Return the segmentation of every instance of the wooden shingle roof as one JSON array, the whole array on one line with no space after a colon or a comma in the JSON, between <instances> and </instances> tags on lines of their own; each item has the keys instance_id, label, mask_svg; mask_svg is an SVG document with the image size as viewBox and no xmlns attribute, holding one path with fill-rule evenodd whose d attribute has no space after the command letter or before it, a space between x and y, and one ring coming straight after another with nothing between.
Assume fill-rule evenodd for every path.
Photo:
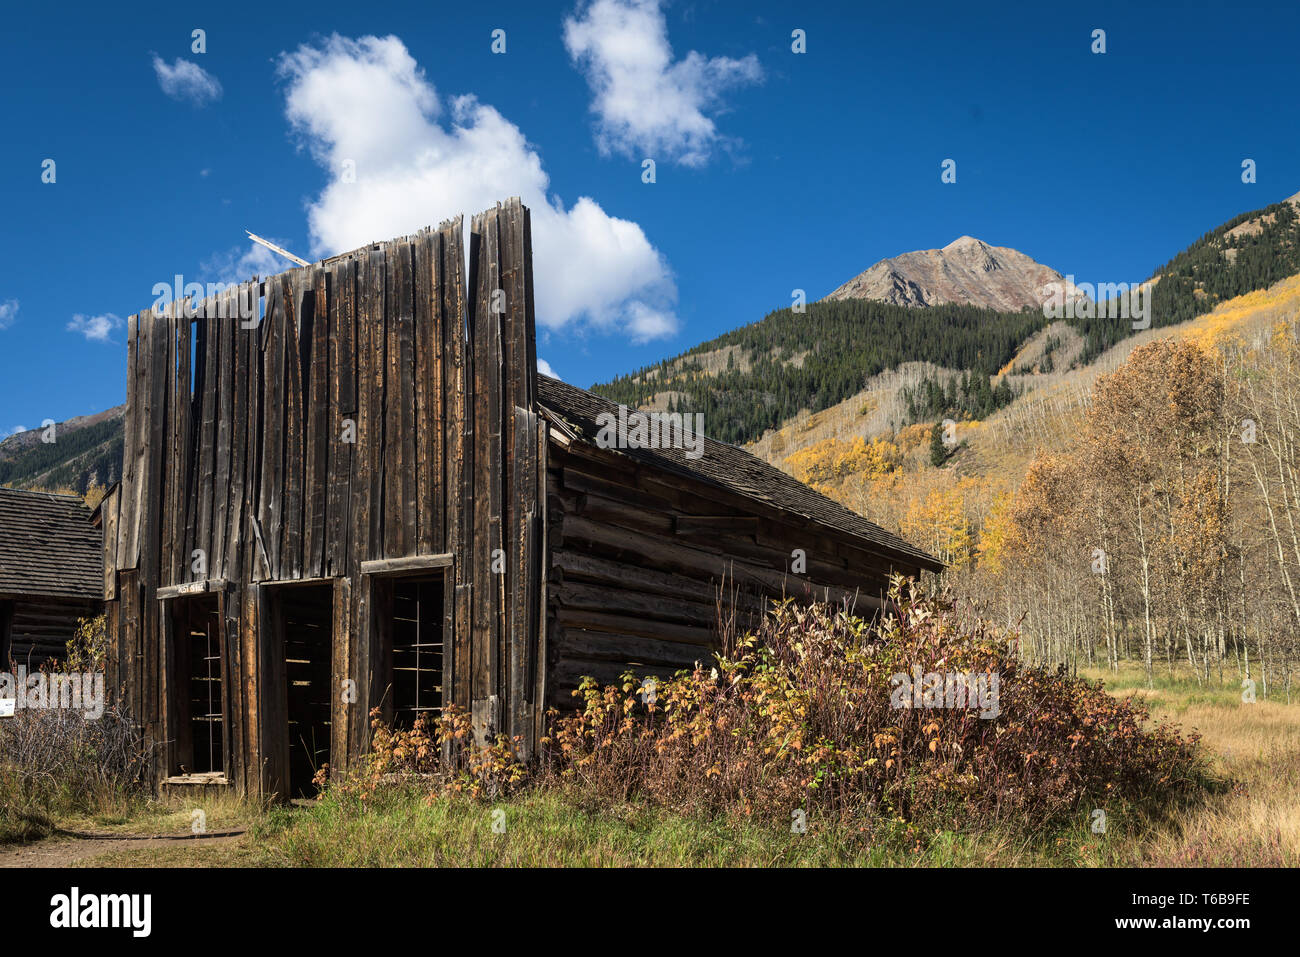
<instances>
[{"instance_id":1,"label":"wooden shingle roof","mask_svg":"<svg viewBox=\"0 0 1300 957\"><path fill-rule=\"evenodd\" d=\"M0 488L0 596L24 596L28 595L90 599L99 599L103 596L102 547L101 532L92 526L91 513L79 497L45 492Z\"/></svg>"},{"instance_id":2,"label":"wooden shingle roof","mask_svg":"<svg viewBox=\"0 0 1300 957\"><path fill-rule=\"evenodd\" d=\"M705 437L701 457L689 458L684 448L624 449L616 450L634 459L726 489L853 539L873 551L885 551L937 572L945 567L941 561L740 448ZM583 441L593 444L600 429L596 418L603 413L617 414L619 406L605 398L541 374L537 376L539 404L549 413L563 421Z\"/></svg>"}]
</instances>

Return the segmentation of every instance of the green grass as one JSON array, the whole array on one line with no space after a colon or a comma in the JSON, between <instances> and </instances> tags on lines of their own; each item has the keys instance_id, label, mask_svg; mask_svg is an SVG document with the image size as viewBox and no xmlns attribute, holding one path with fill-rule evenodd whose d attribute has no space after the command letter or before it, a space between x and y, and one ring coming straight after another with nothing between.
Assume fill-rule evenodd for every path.
<instances>
[{"instance_id":1,"label":"green grass","mask_svg":"<svg viewBox=\"0 0 1300 957\"><path fill-rule=\"evenodd\" d=\"M1108 808L1106 833L1093 834L1088 813L1064 831L1015 835L1009 831L921 831L896 822L880 822L869 832L809 816L806 833L794 833L783 820L767 823L741 817L703 817L640 803L605 805L571 786L535 786L496 803L455 796L432 799L414 787L383 790L364 804L354 797L330 794L312 806L260 810L223 797L197 803L176 798L60 817L63 828L138 833L184 832L193 807L205 807L209 831L248 825L251 833L236 841L184 842L143 849L120 849L86 863L92 866L411 867L618 866L691 867L1102 866L1205 865L1300 866L1300 764L1300 707L1275 700L1244 705L1235 680L1199 687L1189 675L1157 676L1154 689L1147 689L1140 667L1127 667L1117 676L1096 672L1116 695L1139 694L1157 716L1203 733L1217 771L1233 782L1160 824L1128 819L1121 809ZM504 834L493 831L494 811L504 811Z\"/></svg>"},{"instance_id":2,"label":"green grass","mask_svg":"<svg viewBox=\"0 0 1300 957\"><path fill-rule=\"evenodd\" d=\"M96 859L95 865L144 866L389 867L522 867L580 866L603 867L807 867L974 866L1053 863L1044 851L1018 846L1006 836L947 833L924 834L901 825L886 825L873 834L808 819L805 833L794 833L790 826L730 818L702 818L638 804L599 808L576 793L552 788L531 790L495 803L456 797L430 799L419 791L397 789L370 799L364 808L356 800L327 797L311 807L278 808L269 813L244 842L116 852ZM504 821L504 831L493 830L494 821Z\"/></svg>"}]
</instances>

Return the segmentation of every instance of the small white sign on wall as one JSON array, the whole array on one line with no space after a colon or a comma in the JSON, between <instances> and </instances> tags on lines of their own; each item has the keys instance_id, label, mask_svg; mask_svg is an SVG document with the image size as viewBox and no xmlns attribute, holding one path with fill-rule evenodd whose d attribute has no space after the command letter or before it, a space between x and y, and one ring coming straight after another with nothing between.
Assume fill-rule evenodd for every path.
<instances>
[{"instance_id":1,"label":"small white sign on wall","mask_svg":"<svg viewBox=\"0 0 1300 957\"><path fill-rule=\"evenodd\" d=\"M16 704L16 699L12 698L0 698L0 718L11 717L15 716Z\"/></svg>"}]
</instances>

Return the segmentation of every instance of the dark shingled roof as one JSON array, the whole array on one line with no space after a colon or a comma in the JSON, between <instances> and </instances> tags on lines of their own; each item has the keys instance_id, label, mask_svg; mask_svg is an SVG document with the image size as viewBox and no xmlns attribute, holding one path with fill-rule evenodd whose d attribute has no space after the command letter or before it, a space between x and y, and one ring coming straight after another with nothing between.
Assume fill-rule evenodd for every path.
<instances>
[{"instance_id":1,"label":"dark shingled roof","mask_svg":"<svg viewBox=\"0 0 1300 957\"><path fill-rule=\"evenodd\" d=\"M896 554L935 571L943 569L944 563L740 448L705 437L702 457L687 458L685 448L619 449L622 454L762 502L768 506L861 540L862 548ZM617 414L618 406L610 400L539 373L537 377L539 404L591 445L600 430L596 420L601 413Z\"/></svg>"},{"instance_id":2,"label":"dark shingled roof","mask_svg":"<svg viewBox=\"0 0 1300 957\"><path fill-rule=\"evenodd\" d=\"M103 598L102 533L91 525L91 512L79 497L45 492L0 488L0 595L31 595L91 599Z\"/></svg>"}]
</instances>

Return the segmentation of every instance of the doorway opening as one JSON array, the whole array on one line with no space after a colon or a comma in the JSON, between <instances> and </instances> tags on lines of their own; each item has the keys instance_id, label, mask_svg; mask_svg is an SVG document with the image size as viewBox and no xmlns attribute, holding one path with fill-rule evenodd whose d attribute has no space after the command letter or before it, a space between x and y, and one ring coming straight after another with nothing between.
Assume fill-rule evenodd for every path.
<instances>
[{"instance_id":1,"label":"doorway opening","mask_svg":"<svg viewBox=\"0 0 1300 957\"><path fill-rule=\"evenodd\" d=\"M314 779L318 770L330 760L332 711L331 682L333 584L314 585L286 585L279 589L276 598L276 610L281 631L286 691L289 772L288 791L291 798L316 797L317 789Z\"/></svg>"},{"instance_id":2,"label":"doorway opening","mask_svg":"<svg viewBox=\"0 0 1300 957\"><path fill-rule=\"evenodd\" d=\"M224 682L224 652L218 596L210 594L177 599L172 602L173 647L174 659L176 736L171 770L173 774L225 774L225 736L226 692Z\"/></svg>"}]
</instances>

